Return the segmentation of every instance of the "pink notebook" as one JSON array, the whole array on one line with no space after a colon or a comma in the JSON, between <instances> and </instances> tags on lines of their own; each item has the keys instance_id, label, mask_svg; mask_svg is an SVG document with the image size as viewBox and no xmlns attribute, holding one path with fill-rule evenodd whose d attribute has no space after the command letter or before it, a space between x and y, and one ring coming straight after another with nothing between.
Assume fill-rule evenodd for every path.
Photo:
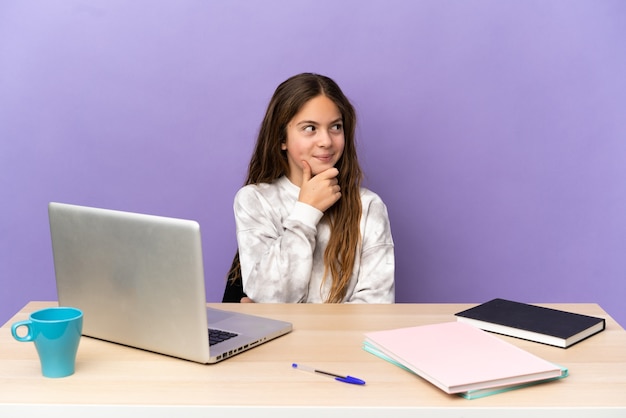
<instances>
[{"instance_id":1,"label":"pink notebook","mask_svg":"<svg viewBox=\"0 0 626 418\"><path fill-rule=\"evenodd\" d=\"M558 366L534 355L496 336L468 324L457 322L449 322L429 325L372 332L366 334L365 344L371 346L446 392L450 394L517 384L527 383L562 376L562 369Z\"/></svg>"}]
</instances>

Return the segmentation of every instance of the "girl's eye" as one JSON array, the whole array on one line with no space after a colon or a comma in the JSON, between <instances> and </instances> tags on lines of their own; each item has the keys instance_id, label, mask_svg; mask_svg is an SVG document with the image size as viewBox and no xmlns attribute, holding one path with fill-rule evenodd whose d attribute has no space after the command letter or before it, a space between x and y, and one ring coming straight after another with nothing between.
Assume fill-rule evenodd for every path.
<instances>
[{"instance_id":1,"label":"girl's eye","mask_svg":"<svg viewBox=\"0 0 626 418\"><path fill-rule=\"evenodd\" d=\"M343 127L343 125L341 124L336 124L331 127L332 130L338 132L342 131Z\"/></svg>"},{"instance_id":2,"label":"girl's eye","mask_svg":"<svg viewBox=\"0 0 626 418\"><path fill-rule=\"evenodd\" d=\"M309 125L305 127L304 128L304 132L313 132L315 131L315 127L313 125Z\"/></svg>"}]
</instances>

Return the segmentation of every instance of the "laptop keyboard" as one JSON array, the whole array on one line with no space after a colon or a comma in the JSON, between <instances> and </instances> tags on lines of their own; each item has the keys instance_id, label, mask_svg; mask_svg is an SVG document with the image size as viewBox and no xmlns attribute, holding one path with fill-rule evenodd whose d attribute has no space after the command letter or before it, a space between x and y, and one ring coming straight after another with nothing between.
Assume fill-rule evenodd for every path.
<instances>
[{"instance_id":1,"label":"laptop keyboard","mask_svg":"<svg viewBox=\"0 0 626 418\"><path fill-rule=\"evenodd\" d=\"M209 327L209 345L211 346L237 336L238 334L221 330L215 329L210 329Z\"/></svg>"}]
</instances>

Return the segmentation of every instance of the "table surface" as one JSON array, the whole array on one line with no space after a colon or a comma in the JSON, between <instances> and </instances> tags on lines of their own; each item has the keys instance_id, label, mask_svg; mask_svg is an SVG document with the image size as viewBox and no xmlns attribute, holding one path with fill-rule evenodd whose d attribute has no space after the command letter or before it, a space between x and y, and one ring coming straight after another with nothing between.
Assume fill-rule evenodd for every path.
<instances>
[{"instance_id":1,"label":"table surface","mask_svg":"<svg viewBox=\"0 0 626 418\"><path fill-rule=\"evenodd\" d=\"M10 334L10 323L27 318L30 312L48 306L55 306L56 302L30 302L0 329L0 411L11 412L12 408L72 405L86 407L91 405L156 406L174 407L193 406L190 412L225 407L268 409L273 417L281 416L280 410L285 412L304 407L337 411L348 408L381 412L393 409L397 416L408 416L418 410L438 411L440 416L450 416L449 411L463 411L483 416L486 410L526 410L523 416L529 416L528 411L562 410L572 416L572 409L603 411L605 416L626 416L626 331L596 304L541 304L564 310L606 318L606 330L567 349L554 347L504 336L498 336L545 359L567 367L570 375L565 379L473 400L446 394L429 383L364 351L361 347L366 332L456 320L453 313L476 305L472 304L395 304L391 305L315 304L208 304L213 307L291 321L295 329L289 334L214 365L203 365L85 337L81 341L77 357L76 373L68 378L50 379L42 377L34 344L16 342ZM295 370L291 366L294 361L333 372L354 375L367 381L365 386L343 384L328 378Z\"/></svg>"}]
</instances>

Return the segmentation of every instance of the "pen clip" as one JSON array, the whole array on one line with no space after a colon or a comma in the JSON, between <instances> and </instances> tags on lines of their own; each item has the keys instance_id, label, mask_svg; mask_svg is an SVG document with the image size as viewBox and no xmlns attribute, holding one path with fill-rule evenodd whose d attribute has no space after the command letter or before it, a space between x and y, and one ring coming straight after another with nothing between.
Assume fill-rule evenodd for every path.
<instances>
[{"instance_id":1,"label":"pen clip","mask_svg":"<svg viewBox=\"0 0 626 418\"><path fill-rule=\"evenodd\" d=\"M366 381L347 375L349 376L343 377L335 377L335 380L346 383L360 385L365 385Z\"/></svg>"}]
</instances>

